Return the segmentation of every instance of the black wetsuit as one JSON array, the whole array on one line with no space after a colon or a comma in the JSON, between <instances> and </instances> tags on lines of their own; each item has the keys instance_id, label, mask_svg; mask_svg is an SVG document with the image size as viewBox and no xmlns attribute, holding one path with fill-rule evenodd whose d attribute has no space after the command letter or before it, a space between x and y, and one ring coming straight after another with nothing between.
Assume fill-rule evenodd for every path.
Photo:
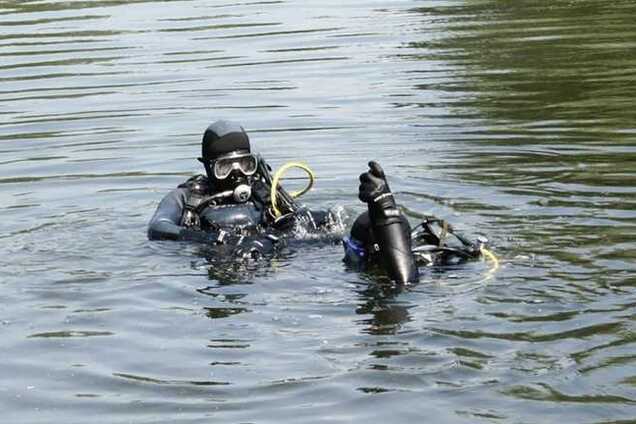
<instances>
[{"instance_id":1,"label":"black wetsuit","mask_svg":"<svg viewBox=\"0 0 636 424\"><path fill-rule=\"evenodd\" d=\"M268 188L257 180L253 185L250 199L245 202L237 202L229 195L219 197L219 193L212 186L206 176L198 175L191 178L166 195L161 201L149 223L148 236L150 240L189 240L234 247L234 255L256 257L274 252L284 238L300 227L305 231L316 232L328 230L333 221L333 216L330 211L311 211L305 208L299 208L276 219L272 216L268 206L271 202Z\"/></svg>"}]
</instances>

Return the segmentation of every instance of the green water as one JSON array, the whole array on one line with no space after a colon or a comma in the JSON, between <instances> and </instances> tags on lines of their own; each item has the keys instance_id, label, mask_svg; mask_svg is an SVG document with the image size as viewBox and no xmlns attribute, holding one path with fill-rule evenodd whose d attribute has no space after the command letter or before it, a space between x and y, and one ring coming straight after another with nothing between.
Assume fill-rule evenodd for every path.
<instances>
[{"instance_id":1,"label":"green water","mask_svg":"<svg viewBox=\"0 0 636 424\"><path fill-rule=\"evenodd\" d=\"M0 406L8 423L119 423L280 422L625 423L636 421L636 293L636 3L629 1L203 1L42 1L0 1L0 334ZM213 120L223 118L242 122L254 145L275 167L294 159L306 160L318 176L315 189L302 199L312 207L342 205L352 218L365 207L357 201L357 177L370 158L381 162L400 203L414 224L425 213L442 216L470 235L487 234L502 264L493 279L483 281L491 264L479 262L445 270L423 269L421 284L400 291L382 287L372 277L346 271L339 246L309 246L261 267L234 273L208 264L200 246L146 241L146 224L163 195L200 169L196 160L202 131Z\"/></svg>"}]
</instances>

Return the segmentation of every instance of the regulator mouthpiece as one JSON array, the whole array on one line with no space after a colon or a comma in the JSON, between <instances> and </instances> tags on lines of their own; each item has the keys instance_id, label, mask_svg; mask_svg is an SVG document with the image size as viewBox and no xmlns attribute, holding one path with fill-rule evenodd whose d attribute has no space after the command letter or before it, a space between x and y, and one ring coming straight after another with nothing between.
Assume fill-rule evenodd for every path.
<instances>
[{"instance_id":1,"label":"regulator mouthpiece","mask_svg":"<svg viewBox=\"0 0 636 424\"><path fill-rule=\"evenodd\" d=\"M241 184L234 189L233 196L234 200L238 203L244 203L248 201L251 196L251 187L245 184Z\"/></svg>"}]
</instances>

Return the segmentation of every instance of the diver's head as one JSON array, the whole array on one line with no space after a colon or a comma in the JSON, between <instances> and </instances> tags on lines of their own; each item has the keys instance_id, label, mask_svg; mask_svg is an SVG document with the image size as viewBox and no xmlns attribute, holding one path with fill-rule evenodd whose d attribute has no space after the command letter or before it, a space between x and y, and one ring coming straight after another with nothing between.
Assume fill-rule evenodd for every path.
<instances>
[{"instance_id":1,"label":"diver's head","mask_svg":"<svg viewBox=\"0 0 636 424\"><path fill-rule=\"evenodd\" d=\"M256 172L258 167L258 158L251 153L249 138L244 129L239 124L229 121L221 120L213 123L205 131L202 141L202 155L199 159L204 165L208 178L217 190L233 190L242 185L251 185L252 177Z\"/></svg>"}]
</instances>

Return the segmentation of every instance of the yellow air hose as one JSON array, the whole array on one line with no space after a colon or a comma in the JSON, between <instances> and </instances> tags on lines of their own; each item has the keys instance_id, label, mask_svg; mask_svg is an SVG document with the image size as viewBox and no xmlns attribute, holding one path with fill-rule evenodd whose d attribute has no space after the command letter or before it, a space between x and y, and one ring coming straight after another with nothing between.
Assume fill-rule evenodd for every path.
<instances>
[{"instance_id":1,"label":"yellow air hose","mask_svg":"<svg viewBox=\"0 0 636 424\"><path fill-rule=\"evenodd\" d=\"M313 171L305 164L298 162L288 162L276 171L273 177L270 192L272 206L272 210L276 218L280 217L282 214L278 207L278 188L280 179L289 169L298 168L305 171L309 179L307 185L301 190L290 193L292 198L296 198L304 194L312 188L315 178Z\"/></svg>"},{"instance_id":2,"label":"yellow air hose","mask_svg":"<svg viewBox=\"0 0 636 424\"><path fill-rule=\"evenodd\" d=\"M483 256L490 260L491 263L491 267L486 273L482 279L477 282L479 283L486 282L492 278L495 272L499 269L500 265L498 258L494 254L494 253L485 247L481 247L480 250Z\"/></svg>"}]
</instances>

